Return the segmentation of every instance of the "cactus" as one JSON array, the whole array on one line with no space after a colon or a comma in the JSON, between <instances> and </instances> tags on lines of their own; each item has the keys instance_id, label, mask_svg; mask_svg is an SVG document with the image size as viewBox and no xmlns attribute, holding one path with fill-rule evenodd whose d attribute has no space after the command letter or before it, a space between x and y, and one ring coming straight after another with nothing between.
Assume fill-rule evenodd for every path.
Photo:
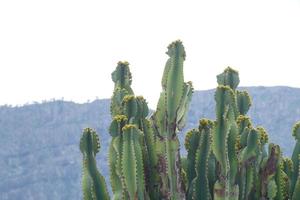
<instances>
[{"instance_id":1,"label":"cactus","mask_svg":"<svg viewBox=\"0 0 300 200\"><path fill-rule=\"evenodd\" d=\"M162 90L156 110L151 118L155 135L157 137L156 144L157 156L158 160L157 167L159 171L161 194L160 198L173 199L185 199L185 188L182 176L181 175L182 170L181 167L179 149L179 141L176 133L184 127L187 111L193 90L192 86L190 82L186 83L184 82L183 71L183 63L185 59L185 51L181 41L176 41L169 45L167 53L169 58L166 64L162 80Z\"/></svg>"},{"instance_id":2,"label":"cactus","mask_svg":"<svg viewBox=\"0 0 300 200\"><path fill-rule=\"evenodd\" d=\"M110 134L113 138L109 150L109 157L112 189L114 194L113 198L116 199L148 199L148 194L146 191L146 186L144 164L145 159L144 138L144 131L147 126L145 117L148 115L148 108L145 100L141 97L135 97L132 89L131 88L131 75L128 62L119 62L117 68L112 74L112 78L115 84L111 105L111 114L113 118L109 130Z\"/></svg>"},{"instance_id":3,"label":"cactus","mask_svg":"<svg viewBox=\"0 0 300 200\"><path fill-rule=\"evenodd\" d=\"M212 199L209 186L209 161L211 153L211 133L213 125L212 121L206 119L202 119L199 126L198 130L193 130L188 133L186 137L185 144L186 148L188 151L187 162L188 160L187 172L188 180L187 199L200 200L208 200Z\"/></svg>"},{"instance_id":4,"label":"cactus","mask_svg":"<svg viewBox=\"0 0 300 200\"><path fill-rule=\"evenodd\" d=\"M132 78L128 62L119 62L111 77L114 83L114 91L111 100L111 113L112 119L109 129L109 133L112 138L109 149L110 181L113 195L112 199L140 200L158 199L175 200L179 199L198 200L240 200L265 199L284 200L291 199L296 200L300 199L300 121L294 127L293 132L296 142L292 158L283 158L279 145L270 144L267 151L268 135L264 128L253 126L251 120L247 115L251 105L251 99L247 91L238 91L239 75L237 71L229 67L216 77L218 85L215 92L216 110L216 117L215 121L200 119L198 128L190 130L186 135L185 144L188 153L186 158L181 158L178 133L184 127L193 91L192 82L184 82L183 71L183 63L185 59L185 51L181 41L175 41L169 45L167 53L169 57L166 64L161 82L162 90L156 109L150 117L146 100L141 96L136 96L131 88ZM94 130L87 128L83 133L79 146L83 156L83 171L82 182L83 196L84 200L109 199L104 179L97 169L95 157L100 147L99 138Z\"/></svg>"},{"instance_id":5,"label":"cactus","mask_svg":"<svg viewBox=\"0 0 300 200\"><path fill-rule=\"evenodd\" d=\"M299 174L300 166L299 162L300 146L300 122L296 123L293 129L293 133L292 133L296 141L296 142L292 156L293 170L293 175L291 179L290 193L292 194L293 199L295 199L296 195L299 199L300 197L300 192L296 192L296 191L300 189L299 184L300 186L300 181L298 181L300 178L299 179L300 173ZM294 194L295 193L295 196Z\"/></svg>"},{"instance_id":6,"label":"cactus","mask_svg":"<svg viewBox=\"0 0 300 200\"><path fill-rule=\"evenodd\" d=\"M215 184L214 193L214 199L237 199L239 191L238 185L236 183L236 178L238 171L238 158L236 152L236 147L238 132L238 128L236 120L239 114L238 108L237 106L236 89L239 83L238 72L228 67L223 73L217 76L217 80L219 85L216 90L215 96L216 104L216 118L215 125L213 133L213 152L220 167L220 173L217 175L218 179Z\"/></svg>"},{"instance_id":7,"label":"cactus","mask_svg":"<svg viewBox=\"0 0 300 200\"><path fill-rule=\"evenodd\" d=\"M80 149L83 156L83 174L82 179L83 199L86 200L108 200L109 198L108 192L106 186L105 181L103 177L99 172L97 169L95 157L98 152L99 152L100 146L99 139L95 131L89 128L85 128L84 131L80 141Z\"/></svg>"}]
</instances>

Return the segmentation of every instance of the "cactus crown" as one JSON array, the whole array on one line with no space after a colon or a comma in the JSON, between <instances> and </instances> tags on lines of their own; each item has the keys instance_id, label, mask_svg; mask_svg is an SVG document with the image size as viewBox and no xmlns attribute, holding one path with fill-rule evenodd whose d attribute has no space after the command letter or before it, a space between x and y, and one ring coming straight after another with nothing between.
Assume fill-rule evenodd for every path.
<instances>
[{"instance_id":1,"label":"cactus crown","mask_svg":"<svg viewBox=\"0 0 300 200\"><path fill-rule=\"evenodd\" d=\"M190 149L190 140L193 136L194 134L198 134L199 132L195 129L193 129L189 131L186 133L185 139L185 143L184 144L187 151L191 150Z\"/></svg>"},{"instance_id":2,"label":"cactus crown","mask_svg":"<svg viewBox=\"0 0 300 200\"><path fill-rule=\"evenodd\" d=\"M116 115L113 119L117 121L117 122L121 122L129 120L128 119L126 115Z\"/></svg>"},{"instance_id":3,"label":"cactus crown","mask_svg":"<svg viewBox=\"0 0 300 200\"><path fill-rule=\"evenodd\" d=\"M242 126L250 128L252 127L251 121L249 117L244 115L239 115L237 119L237 123L240 127L243 123L244 125Z\"/></svg>"},{"instance_id":4,"label":"cactus crown","mask_svg":"<svg viewBox=\"0 0 300 200\"><path fill-rule=\"evenodd\" d=\"M123 98L123 102L126 103L135 99L135 96L133 95L127 95Z\"/></svg>"},{"instance_id":5,"label":"cactus crown","mask_svg":"<svg viewBox=\"0 0 300 200\"><path fill-rule=\"evenodd\" d=\"M227 67L221 75L220 73L217 77L217 81L219 85L223 85L228 86L232 89L235 90L240 82L239 77L238 71L235 70L229 67Z\"/></svg>"},{"instance_id":6,"label":"cactus crown","mask_svg":"<svg viewBox=\"0 0 300 200\"><path fill-rule=\"evenodd\" d=\"M268 135L266 131L263 127L259 126L260 127L257 127L258 132L259 130L260 136L260 141L263 145L264 144L268 143Z\"/></svg>"},{"instance_id":7,"label":"cactus crown","mask_svg":"<svg viewBox=\"0 0 300 200\"><path fill-rule=\"evenodd\" d=\"M186 57L186 55L184 47L182 43L182 41L178 40L173 42L168 46L168 51L165 53L171 57L174 56L179 56L183 58L184 60Z\"/></svg>"},{"instance_id":8,"label":"cactus crown","mask_svg":"<svg viewBox=\"0 0 300 200\"><path fill-rule=\"evenodd\" d=\"M132 129L136 128L136 125L130 124L126 124L128 125L125 125L122 129L123 132L125 132Z\"/></svg>"},{"instance_id":9,"label":"cactus crown","mask_svg":"<svg viewBox=\"0 0 300 200\"><path fill-rule=\"evenodd\" d=\"M213 126L213 122L211 120L207 119L201 119L199 122L199 129L206 128L207 127L208 128L212 128Z\"/></svg>"},{"instance_id":10,"label":"cactus crown","mask_svg":"<svg viewBox=\"0 0 300 200\"><path fill-rule=\"evenodd\" d=\"M99 138L95 131L96 130L94 130L90 128L85 128L83 132L83 134L80 141L80 149L83 154L92 154L94 155L99 152L100 147Z\"/></svg>"},{"instance_id":11,"label":"cactus crown","mask_svg":"<svg viewBox=\"0 0 300 200\"><path fill-rule=\"evenodd\" d=\"M112 74L112 79L116 85L120 86L121 88L123 85L123 88L126 84L131 85L132 79L131 73L129 69L129 63L126 61L122 62L118 62L117 68L116 69Z\"/></svg>"},{"instance_id":12,"label":"cactus crown","mask_svg":"<svg viewBox=\"0 0 300 200\"><path fill-rule=\"evenodd\" d=\"M293 128L293 136L294 136L296 140L300 140L300 122L299 122L295 124Z\"/></svg>"}]
</instances>

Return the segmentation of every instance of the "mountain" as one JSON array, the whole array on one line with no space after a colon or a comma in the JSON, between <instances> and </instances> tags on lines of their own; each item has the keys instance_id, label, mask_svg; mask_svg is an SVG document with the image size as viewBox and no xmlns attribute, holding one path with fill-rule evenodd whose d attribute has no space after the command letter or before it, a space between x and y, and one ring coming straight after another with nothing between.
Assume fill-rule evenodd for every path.
<instances>
[{"instance_id":1,"label":"mountain","mask_svg":"<svg viewBox=\"0 0 300 200\"><path fill-rule=\"evenodd\" d=\"M86 127L95 128L100 136L101 148L97 158L101 172L109 182L109 172L107 164L107 154L110 137L107 131L111 119L109 111L110 100L97 100L90 103L78 104L72 102L58 101L45 102L40 104L34 104L18 107L4 106L0 107L0 180L0 200L17 200L46 199L53 200L82 199L80 184L81 178L81 155L78 147L82 129ZM271 142L280 144L285 155L291 155L294 145L294 141L291 135L291 130L294 123L300 119L300 89L287 87L246 87L241 89L247 90L252 97L253 103L249 113L255 125L261 125L265 127L269 134ZM214 89L205 91L196 91L193 96L189 112L186 128L180 135L180 140L183 141L185 131L191 128L197 127L198 121L202 117L214 119L215 115ZM182 154L186 152L182 148Z\"/></svg>"}]
</instances>

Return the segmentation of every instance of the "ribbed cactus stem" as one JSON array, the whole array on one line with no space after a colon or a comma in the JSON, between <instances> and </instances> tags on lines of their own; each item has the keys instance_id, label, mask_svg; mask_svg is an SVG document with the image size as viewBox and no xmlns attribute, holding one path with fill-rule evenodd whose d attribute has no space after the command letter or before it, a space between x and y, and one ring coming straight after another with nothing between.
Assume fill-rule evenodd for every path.
<instances>
[{"instance_id":1,"label":"ribbed cactus stem","mask_svg":"<svg viewBox=\"0 0 300 200\"><path fill-rule=\"evenodd\" d=\"M293 166L293 173L294 171L291 181L291 189L290 189L292 193L294 193L296 189L297 192L296 185L297 181L300 174L299 173L299 166L300 168L299 161L300 147L300 122L297 122L293 128L293 132L292 133L296 141L296 143L293 152L292 156Z\"/></svg>"},{"instance_id":2,"label":"ribbed cactus stem","mask_svg":"<svg viewBox=\"0 0 300 200\"><path fill-rule=\"evenodd\" d=\"M104 178L99 172L97 168L95 156L99 152L100 146L99 139L95 131L89 128L85 128L84 131L80 141L80 149L83 156L83 175L82 179L83 199L86 200L110 200L109 195L106 186Z\"/></svg>"},{"instance_id":3,"label":"ribbed cactus stem","mask_svg":"<svg viewBox=\"0 0 300 200\"><path fill-rule=\"evenodd\" d=\"M113 199L145 199L149 198L146 189L146 185L153 185L153 183L146 183L145 172L149 173L150 169L144 167L145 160L150 158L150 154L144 146L145 143L151 144L148 142L151 132L149 132L150 126L147 122L146 118L148 114L148 107L146 101L141 97L135 97L131 87L131 75L128 64L127 62L119 62L117 68L112 74L112 78L115 84L115 87L111 103L111 114L113 118L109 131L113 138L109 150L110 173L112 188L114 194ZM152 156L150 161L153 161Z\"/></svg>"},{"instance_id":4,"label":"ribbed cactus stem","mask_svg":"<svg viewBox=\"0 0 300 200\"><path fill-rule=\"evenodd\" d=\"M238 91L236 92L237 100L237 104L240 115L246 115L246 114L248 111L252 103L251 104L251 99L248 93L249 92L243 91Z\"/></svg>"},{"instance_id":5,"label":"ribbed cactus stem","mask_svg":"<svg viewBox=\"0 0 300 200\"><path fill-rule=\"evenodd\" d=\"M193 90L192 86L190 82L186 83L184 82L183 69L183 63L185 59L185 51L181 41L175 41L168 46L167 54L169 57L166 64L162 80L162 90L156 111L151 118L155 135L159 139L156 143L158 163L157 167L160 177L161 198L172 199L185 199L185 188L182 175L181 174L182 169L181 168L179 149L179 141L177 135L178 131L184 127L186 117Z\"/></svg>"},{"instance_id":6,"label":"ribbed cactus stem","mask_svg":"<svg viewBox=\"0 0 300 200\"><path fill-rule=\"evenodd\" d=\"M298 176L297 177L296 183L293 189L292 200L296 200L300 199L300 154L298 154L298 165L299 167L297 171ZM298 128L297 126L296 128Z\"/></svg>"},{"instance_id":7,"label":"ribbed cactus stem","mask_svg":"<svg viewBox=\"0 0 300 200\"><path fill-rule=\"evenodd\" d=\"M239 79L239 75L238 71L235 70L230 67L227 67L221 75L220 73L217 77L217 81L219 85L229 86L231 89L235 91L240 81Z\"/></svg>"},{"instance_id":8,"label":"ribbed cactus stem","mask_svg":"<svg viewBox=\"0 0 300 200\"><path fill-rule=\"evenodd\" d=\"M135 125L131 124L124 126L122 130L123 134L123 141L122 156L121 165L122 175L124 178L126 190L127 190L129 195L130 199L144 199L145 197L144 193L145 191L144 173L142 153L142 148L140 144L140 137L142 137L142 133L137 129Z\"/></svg>"},{"instance_id":9,"label":"ribbed cactus stem","mask_svg":"<svg viewBox=\"0 0 300 200\"><path fill-rule=\"evenodd\" d=\"M197 134L201 137L197 138L199 140L198 145L196 149L196 153L194 158L195 162L194 161L194 166L188 166L194 168L196 173L195 176L189 186L188 197L188 199L199 200L208 200L212 199L212 197L210 193L209 182L209 168L208 170L210 156L211 152L211 133L213 126L213 122L210 122L212 121L205 119L201 119L200 122L198 133ZM195 143L191 140L194 138L190 138L188 142ZM192 153L193 149L190 148L189 153ZM191 159L191 157L188 158Z\"/></svg>"},{"instance_id":10,"label":"ribbed cactus stem","mask_svg":"<svg viewBox=\"0 0 300 200\"><path fill-rule=\"evenodd\" d=\"M275 145L271 143L269 146L269 153L268 157L264 162L260 171L261 183L261 185L260 198L264 199L268 197L270 198L277 194L277 186L275 181L274 178L277 168L277 164L280 158L280 149L278 145ZM275 183L275 187L273 183L270 183L270 181L274 181ZM271 190L272 194L269 193Z\"/></svg>"}]
</instances>

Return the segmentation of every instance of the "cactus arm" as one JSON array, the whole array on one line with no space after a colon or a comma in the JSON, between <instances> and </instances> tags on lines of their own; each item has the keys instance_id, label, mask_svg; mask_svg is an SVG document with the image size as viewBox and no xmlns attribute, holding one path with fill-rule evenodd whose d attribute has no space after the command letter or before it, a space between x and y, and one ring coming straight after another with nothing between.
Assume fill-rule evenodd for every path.
<instances>
[{"instance_id":1,"label":"cactus arm","mask_svg":"<svg viewBox=\"0 0 300 200\"><path fill-rule=\"evenodd\" d=\"M145 146L145 151L146 155L144 160L145 174L145 179L147 180L147 184L146 185L150 199L158 199L159 197L159 190L157 186L157 183L159 179L159 176L155 169L157 165L158 161L157 155L156 152L156 140L153 129L152 128L151 122L149 120L145 119L142 123L142 130L144 134Z\"/></svg>"},{"instance_id":2,"label":"cactus arm","mask_svg":"<svg viewBox=\"0 0 300 200\"><path fill-rule=\"evenodd\" d=\"M115 137L114 139L113 137L109 148L109 157L110 177L110 181L113 193L113 199L115 200L122 199L124 195L123 194L123 190L122 190L124 183L125 185L124 180L121 179L121 172L118 166L122 165L121 164L121 152L119 152L119 149L121 149L120 137Z\"/></svg>"},{"instance_id":3,"label":"cactus arm","mask_svg":"<svg viewBox=\"0 0 300 200\"><path fill-rule=\"evenodd\" d=\"M177 126L178 130L183 130L181 129L185 126L189 105L191 101L193 92L193 90L192 83L190 82L186 83L184 83L184 92L181 101L179 109L178 107L177 116Z\"/></svg>"},{"instance_id":4,"label":"cactus arm","mask_svg":"<svg viewBox=\"0 0 300 200\"><path fill-rule=\"evenodd\" d=\"M160 198L173 199L182 199L185 195L185 188L182 173L179 150L179 143L177 135L177 132L183 128L185 122L186 114L191 99L192 87L190 83L185 83L183 73L183 63L185 59L185 52L181 41L175 41L168 46L167 54L169 57L166 64L162 80L162 89L156 111L151 117L153 128L156 138L156 142L157 166L156 170L159 175Z\"/></svg>"},{"instance_id":5,"label":"cactus arm","mask_svg":"<svg viewBox=\"0 0 300 200\"><path fill-rule=\"evenodd\" d=\"M237 100L237 104L240 115L246 115L246 114L248 111L252 103L251 104L251 99L247 91L238 91L236 92Z\"/></svg>"},{"instance_id":6,"label":"cactus arm","mask_svg":"<svg viewBox=\"0 0 300 200\"><path fill-rule=\"evenodd\" d=\"M216 118L215 127L212 135L213 141L212 149L217 161L219 162L221 171L220 170L219 178L214 187L214 198L221 199L226 197L229 193L235 196L237 195L236 192L238 193L238 189L234 184L233 186L235 171L236 171L235 159L235 155L229 155L229 149L234 151L235 145L235 138L231 136L231 140L229 141L230 132L235 133L235 127L234 129L235 121L235 104L234 106L235 99L234 92L230 87L221 85L217 87L215 95L216 105ZM230 170L230 163L234 167ZM231 177L230 171L234 173ZM237 197L233 197L234 200ZM226 196L221 196L225 194Z\"/></svg>"},{"instance_id":7,"label":"cactus arm","mask_svg":"<svg viewBox=\"0 0 300 200\"><path fill-rule=\"evenodd\" d=\"M88 128L84 130L84 131L80 141L80 149L83 155L83 183L82 183L84 194L84 199L89 200L95 200L93 199L100 200L108 200L109 198L108 192L106 186L105 181L103 177L99 172L96 165L95 155L98 153L100 148L99 139L96 133L96 132L89 128Z\"/></svg>"},{"instance_id":8,"label":"cactus arm","mask_svg":"<svg viewBox=\"0 0 300 200\"><path fill-rule=\"evenodd\" d=\"M152 199L158 198L158 193L157 182L159 178L157 172L156 174L155 167L157 166L158 160L156 152L156 139L152 127L151 123L148 119L144 119L142 123L142 130L144 134L144 141L145 147L144 145L146 155L144 160L145 174L145 179L148 180L146 186L147 188L148 186L148 192L150 196L151 200Z\"/></svg>"},{"instance_id":9,"label":"cactus arm","mask_svg":"<svg viewBox=\"0 0 300 200\"><path fill-rule=\"evenodd\" d=\"M167 124L166 109L165 92L161 92L160 96L155 113L151 116L151 122L152 120L153 127L155 134L156 135L161 138L161 137L165 137L167 133L166 134Z\"/></svg>"},{"instance_id":10,"label":"cactus arm","mask_svg":"<svg viewBox=\"0 0 300 200\"><path fill-rule=\"evenodd\" d=\"M129 63L126 61L122 62L118 62L117 68L116 69L112 74L112 79L115 84L115 89L118 88L124 89L123 88L129 92L129 94L133 94L133 92L130 86L132 82L132 78L131 73L129 69Z\"/></svg>"},{"instance_id":11,"label":"cactus arm","mask_svg":"<svg viewBox=\"0 0 300 200\"><path fill-rule=\"evenodd\" d=\"M271 179L267 184L267 192L268 196L267 194L268 199L272 200L275 199L275 198L277 194L277 187L276 183L274 179Z\"/></svg>"},{"instance_id":12,"label":"cactus arm","mask_svg":"<svg viewBox=\"0 0 300 200\"><path fill-rule=\"evenodd\" d=\"M196 153L199 145L200 137L200 133L197 129L193 129L186 134L185 141L185 147L188 153L187 156L187 178L188 182L187 184L188 188L190 188L192 180L196 177L196 170L195 166L196 160Z\"/></svg>"},{"instance_id":13,"label":"cactus arm","mask_svg":"<svg viewBox=\"0 0 300 200\"><path fill-rule=\"evenodd\" d=\"M288 184L288 190L287 188L288 194L288 198L291 199L292 199L292 195L293 191L291 191L291 182L293 174L293 163L291 159L287 157L285 157L282 162L283 162L283 170L287 176Z\"/></svg>"},{"instance_id":14,"label":"cactus arm","mask_svg":"<svg viewBox=\"0 0 300 200\"><path fill-rule=\"evenodd\" d=\"M216 111L217 117L213 134L213 151L215 156L219 163L220 163L223 175L226 176L227 173L229 169L228 146L227 140L228 140L231 124L234 118L234 114L231 108L231 104L234 97L233 91L227 86L218 86L215 94L216 106Z\"/></svg>"},{"instance_id":15,"label":"cactus arm","mask_svg":"<svg viewBox=\"0 0 300 200\"><path fill-rule=\"evenodd\" d=\"M257 130L253 129L249 132L247 139L247 145L243 150L241 153L240 160L241 162L245 162L246 161L252 157L255 156L255 152L258 147L259 141L258 133Z\"/></svg>"},{"instance_id":16,"label":"cactus arm","mask_svg":"<svg viewBox=\"0 0 300 200\"><path fill-rule=\"evenodd\" d=\"M142 137L138 135L137 134L135 139L136 141L134 147L137 163L137 195L138 199L144 199L147 197L145 185L144 165L143 160L142 148L140 144L140 142L138 142L139 138L137 137Z\"/></svg>"},{"instance_id":17,"label":"cactus arm","mask_svg":"<svg viewBox=\"0 0 300 200\"><path fill-rule=\"evenodd\" d=\"M244 199L248 199L247 198L249 195L254 185L254 167L250 166L247 168L246 175L246 179L244 195Z\"/></svg>"},{"instance_id":18,"label":"cactus arm","mask_svg":"<svg viewBox=\"0 0 300 200\"><path fill-rule=\"evenodd\" d=\"M227 67L221 75L220 73L217 77L217 81L219 85L229 86L231 89L235 91L240 81L239 79L239 75L237 71L229 67Z\"/></svg>"},{"instance_id":19,"label":"cactus arm","mask_svg":"<svg viewBox=\"0 0 300 200\"><path fill-rule=\"evenodd\" d=\"M123 98L122 103L122 104L124 111L123 111L126 116L128 119L129 123L136 123L136 121L135 120L138 109L138 105L135 97L133 96L135 95L127 95Z\"/></svg>"},{"instance_id":20,"label":"cactus arm","mask_svg":"<svg viewBox=\"0 0 300 200\"><path fill-rule=\"evenodd\" d=\"M209 162L211 158L211 134L213 126L213 121L205 119L200 120L199 130L194 129L188 132L185 139L185 146L188 152L187 161L187 172L188 180L187 199L191 199L195 200L200 199L211 199L209 180Z\"/></svg>"},{"instance_id":21,"label":"cactus arm","mask_svg":"<svg viewBox=\"0 0 300 200\"><path fill-rule=\"evenodd\" d=\"M293 192L292 196L292 200L296 200L300 199L300 171L299 173L300 169L299 167L298 170L298 176L296 182L296 183L293 189L294 189ZM300 161L300 155L298 155L298 164ZM299 163L298 166L300 166Z\"/></svg>"},{"instance_id":22,"label":"cactus arm","mask_svg":"<svg viewBox=\"0 0 300 200\"><path fill-rule=\"evenodd\" d=\"M263 161L261 171L260 169L261 183L261 190L260 194L261 198L265 198L271 195L269 193L268 195L270 181L274 181L276 186L276 183L274 179L274 178L276 171L276 166L280 157L280 150L278 145L275 145L271 143L270 145L269 143L269 153L268 158L265 159L265 161ZM276 194L277 192L277 185L276 187ZM273 196L272 194L272 198L274 198Z\"/></svg>"},{"instance_id":23,"label":"cactus arm","mask_svg":"<svg viewBox=\"0 0 300 200\"><path fill-rule=\"evenodd\" d=\"M230 184L233 185L236 183L236 177L238 170L238 158L236 152L236 143L237 143L236 139L238 134L238 130L237 125L234 121L231 126L230 131L228 137L227 146L228 144L228 156L230 167Z\"/></svg>"},{"instance_id":24,"label":"cactus arm","mask_svg":"<svg viewBox=\"0 0 300 200\"><path fill-rule=\"evenodd\" d=\"M145 119L148 115L149 113L149 109L146 101L143 96L138 96L136 97L137 107L138 108L137 111L136 118L140 119L141 120Z\"/></svg>"},{"instance_id":25,"label":"cactus arm","mask_svg":"<svg viewBox=\"0 0 300 200\"><path fill-rule=\"evenodd\" d=\"M288 191L289 193L288 182L288 177L284 171L283 172L284 166L284 165L283 161L280 161L277 166L277 170L275 175L275 179L277 186L277 192L276 199L279 200L288 200L289 196Z\"/></svg>"},{"instance_id":26,"label":"cactus arm","mask_svg":"<svg viewBox=\"0 0 300 200\"><path fill-rule=\"evenodd\" d=\"M141 171L138 168L138 164L143 161L137 159L141 159L140 154L141 154L138 142L137 135L138 134L137 129L134 125L126 125L123 129L123 144L122 153L121 168L125 183L130 199L134 199L138 196L137 192L139 184L139 180L143 179L143 174L137 174Z\"/></svg>"},{"instance_id":27,"label":"cactus arm","mask_svg":"<svg viewBox=\"0 0 300 200\"><path fill-rule=\"evenodd\" d=\"M167 116L168 120L170 123L174 123L176 119L176 112L180 105L184 90L183 64L183 63L185 59L185 53L184 48L181 42L179 41L175 41L168 46L168 50L167 53L170 57L166 65L170 65L166 67L168 69L168 73L163 75L167 76L166 81L166 86L163 85L164 89L166 93Z\"/></svg>"},{"instance_id":28,"label":"cactus arm","mask_svg":"<svg viewBox=\"0 0 300 200\"><path fill-rule=\"evenodd\" d=\"M299 174L299 165L298 156L300 153L300 122L299 122L297 123L296 123L293 129L293 133L292 133L296 141L296 143L293 152L292 156L292 160L294 165L293 164L293 169L294 173L291 182L291 191L295 191L294 190Z\"/></svg>"},{"instance_id":29,"label":"cactus arm","mask_svg":"<svg viewBox=\"0 0 300 200\"><path fill-rule=\"evenodd\" d=\"M179 192L183 192L182 188L183 181L181 175L180 161L179 150L179 141L177 137L175 140L165 141L167 165L168 174L168 178L170 182L170 185L169 185L171 193L171 199L181 199L186 194L183 194ZM178 192L177 191L181 189L182 191Z\"/></svg>"},{"instance_id":30,"label":"cactus arm","mask_svg":"<svg viewBox=\"0 0 300 200\"><path fill-rule=\"evenodd\" d=\"M113 95L111 99L111 107L110 105L111 114L114 118L115 115L119 115L123 114L123 105L122 107L123 98L127 95L132 95L134 94L132 89L131 88L132 78L131 73L129 69L129 63L125 61L126 62L119 62L115 70L112 74L112 79L115 85Z\"/></svg>"},{"instance_id":31,"label":"cactus arm","mask_svg":"<svg viewBox=\"0 0 300 200\"><path fill-rule=\"evenodd\" d=\"M114 118L115 115L119 115L123 114L122 99L123 101L124 96L128 95L130 93L126 90L118 87L114 90L111 100L111 104L110 108L111 114Z\"/></svg>"},{"instance_id":32,"label":"cactus arm","mask_svg":"<svg viewBox=\"0 0 300 200\"><path fill-rule=\"evenodd\" d=\"M122 131L122 129L126 124L128 121L128 120L127 116L123 115L115 115L115 117L113 119L109 128L109 132L112 137L116 137L121 135Z\"/></svg>"},{"instance_id":33,"label":"cactus arm","mask_svg":"<svg viewBox=\"0 0 300 200\"><path fill-rule=\"evenodd\" d=\"M197 176L195 182L193 186L194 188L193 199L195 200L199 199L200 200L209 200L212 198L210 192L208 176L208 164L211 151L211 132L213 124L211 121L204 119L200 121L199 132L200 130L201 139L200 137L199 147L196 154L196 166L195 164Z\"/></svg>"},{"instance_id":34,"label":"cactus arm","mask_svg":"<svg viewBox=\"0 0 300 200\"><path fill-rule=\"evenodd\" d=\"M84 200L93 200L93 196L95 196L94 192L93 194L93 189L92 180L90 176L89 175L88 171L86 167L83 167L82 183L83 197Z\"/></svg>"},{"instance_id":35,"label":"cactus arm","mask_svg":"<svg viewBox=\"0 0 300 200\"><path fill-rule=\"evenodd\" d=\"M212 143L211 145L211 150L209 159L208 164L209 168L208 166L208 176L210 192L212 197L213 197L213 195L214 185L217 180L216 167L216 160L214 155L212 151ZM213 132L213 129L212 130Z\"/></svg>"},{"instance_id":36,"label":"cactus arm","mask_svg":"<svg viewBox=\"0 0 300 200\"><path fill-rule=\"evenodd\" d=\"M239 135L242 135L246 127L247 128L251 128L252 126L252 124L250 118L248 116L240 115L239 115L236 121L237 121ZM241 145L244 147L246 144L246 140L243 142L241 142ZM246 137L247 139L247 136Z\"/></svg>"},{"instance_id":37,"label":"cactus arm","mask_svg":"<svg viewBox=\"0 0 300 200\"><path fill-rule=\"evenodd\" d=\"M284 171L287 175L289 179L290 181L293 175L293 163L291 159L287 157L286 156L283 160L283 169Z\"/></svg>"}]
</instances>

